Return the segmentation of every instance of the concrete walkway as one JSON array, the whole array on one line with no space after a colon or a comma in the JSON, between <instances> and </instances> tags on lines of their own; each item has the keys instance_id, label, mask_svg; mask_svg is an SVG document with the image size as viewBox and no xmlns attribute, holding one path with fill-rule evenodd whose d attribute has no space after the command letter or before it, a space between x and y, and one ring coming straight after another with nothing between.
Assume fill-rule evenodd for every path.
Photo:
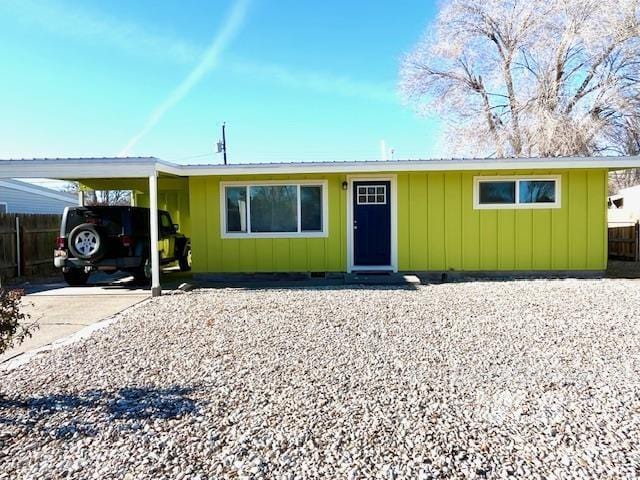
<instances>
[{"instance_id":1,"label":"concrete walkway","mask_svg":"<svg viewBox=\"0 0 640 480\"><path fill-rule=\"evenodd\" d=\"M142 289L130 288L113 289L108 285L95 285L84 287L68 287L64 284L53 283L26 286L27 295L23 298L24 312L30 315L30 321L37 321L40 328L33 331L33 336L25 340L22 344L7 351L0 355L0 364L25 352L41 348L55 341L73 334L86 327L115 314L149 297L149 292Z\"/></svg>"}]
</instances>

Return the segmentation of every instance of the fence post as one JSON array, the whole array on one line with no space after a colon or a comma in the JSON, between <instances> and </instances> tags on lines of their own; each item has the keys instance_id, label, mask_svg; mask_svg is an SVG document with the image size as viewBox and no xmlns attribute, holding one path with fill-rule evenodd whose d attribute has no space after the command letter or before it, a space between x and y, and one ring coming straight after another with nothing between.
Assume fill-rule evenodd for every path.
<instances>
[{"instance_id":1,"label":"fence post","mask_svg":"<svg viewBox=\"0 0 640 480\"><path fill-rule=\"evenodd\" d=\"M640 260L640 220L637 220L635 226L634 232L635 248L634 262L639 262Z\"/></svg>"},{"instance_id":2,"label":"fence post","mask_svg":"<svg viewBox=\"0 0 640 480\"><path fill-rule=\"evenodd\" d=\"M21 246L20 223L20 219L19 215L16 215L15 220L16 245L16 259L17 273L17 277L21 277L22 271Z\"/></svg>"}]
</instances>

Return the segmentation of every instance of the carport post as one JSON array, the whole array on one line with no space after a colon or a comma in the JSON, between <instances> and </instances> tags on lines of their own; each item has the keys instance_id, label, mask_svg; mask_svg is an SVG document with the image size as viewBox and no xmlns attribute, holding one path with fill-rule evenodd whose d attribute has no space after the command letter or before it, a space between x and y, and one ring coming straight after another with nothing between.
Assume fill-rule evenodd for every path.
<instances>
[{"instance_id":1,"label":"carport post","mask_svg":"<svg viewBox=\"0 0 640 480\"><path fill-rule=\"evenodd\" d=\"M152 277L151 288L152 296L160 296L161 293L159 262L158 239L158 212L157 189L157 172L154 172L149 178L150 215L150 229L151 269Z\"/></svg>"}]
</instances>

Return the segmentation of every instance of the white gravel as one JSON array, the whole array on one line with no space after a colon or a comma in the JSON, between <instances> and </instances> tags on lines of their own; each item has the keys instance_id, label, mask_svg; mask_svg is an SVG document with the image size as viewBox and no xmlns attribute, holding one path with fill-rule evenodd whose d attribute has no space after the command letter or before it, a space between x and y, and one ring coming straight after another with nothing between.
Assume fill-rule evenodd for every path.
<instances>
[{"instance_id":1,"label":"white gravel","mask_svg":"<svg viewBox=\"0 0 640 480\"><path fill-rule=\"evenodd\" d=\"M622 280L567 280L460 283L420 287L416 290L381 288L344 288L265 290L203 290L160 298L122 313L118 321L89 338L47 354L14 371L0 373L0 478L17 479L343 478L503 478L511 475L530 478L632 478L640 474L640 283Z\"/></svg>"}]
</instances>

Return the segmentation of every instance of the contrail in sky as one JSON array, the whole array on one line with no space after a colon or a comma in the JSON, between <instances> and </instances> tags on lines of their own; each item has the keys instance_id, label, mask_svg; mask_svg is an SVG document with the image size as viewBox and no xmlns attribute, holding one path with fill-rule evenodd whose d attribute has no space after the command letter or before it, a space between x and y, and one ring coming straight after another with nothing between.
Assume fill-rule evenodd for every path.
<instances>
[{"instance_id":1,"label":"contrail in sky","mask_svg":"<svg viewBox=\"0 0 640 480\"><path fill-rule=\"evenodd\" d=\"M132 137L124 148L120 151L119 156L127 156L132 148L159 123L165 114L185 97L198 82L210 71L217 66L219 58L242 25L246 16L249 0L237 0L221 29L217 34L197 65L188 75L149 116L144 126L136 135Z\"/></svg>"}]
</instances>

